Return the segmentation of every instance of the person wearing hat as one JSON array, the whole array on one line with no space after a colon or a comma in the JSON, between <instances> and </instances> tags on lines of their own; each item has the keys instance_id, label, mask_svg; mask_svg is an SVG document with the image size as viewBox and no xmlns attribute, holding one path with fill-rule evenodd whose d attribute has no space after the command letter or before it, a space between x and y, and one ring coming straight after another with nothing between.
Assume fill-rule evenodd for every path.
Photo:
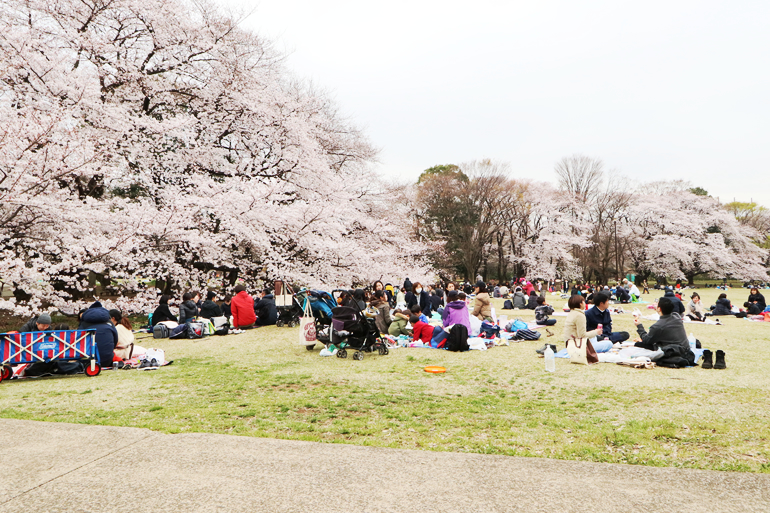
<instances>
[{"instance_id":1,"label":"person wearing hat","mask_svg":"<svg viewBox=\"0 0 770 513\"><path fill-rule=\"evenodd\" d=\"M475 288L475 293L474 306L472 314L482 321L486 320L493 323L492 314L492 310L490 297L487 291L486 284L482 281L477 281Z\"/></svg>"},{"instance_id":2,"label":"person wearing hat","mask_svg":"<svg viewBox=\"0 0 770 513\"><path fill-rule=\"evenodd\" d=\"M209 291L206 296L206 299L201 305L199 316L203 318L210 319L213 317L219 317L223 316L223 312L221 307L214 301L217 295L214 291Z\"/></svg>"},{"instance_id":3,"label":"person wearing hat","mask_svg":"<svg viewBox=\"0 0 770 513\"><path fill-rule=\"evenodd\" d=\"M49 330L52 320L50 314L44 313L37 317L32 319L22 326L18 331L21 333L43 331Z\"/></svg>"}]
</instances>

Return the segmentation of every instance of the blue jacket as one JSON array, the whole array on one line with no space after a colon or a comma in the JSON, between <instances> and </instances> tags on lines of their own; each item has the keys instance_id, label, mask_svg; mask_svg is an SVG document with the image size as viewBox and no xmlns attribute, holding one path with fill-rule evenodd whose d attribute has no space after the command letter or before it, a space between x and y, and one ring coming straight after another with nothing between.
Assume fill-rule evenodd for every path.
<instances>
[{"instance_id":1,"label":"blue jacket","mask_svg":"<svg viewBox=\"0 0 770 513\"><path fill-rule=\"evenodd\" d=\"M676 296L672 290L667 290L663 296L670 299L674 305L674 313L679 313L681 317L685 312L685 308L681 300L678 298Z\"/></svg>"},{"instance_id":2,"label":"blue jacket","mask_svg":"<svg viewBox=\"0 0 770 513\"><path fill-rule=\"evenodd\" d=\"M96 302L93 306L84 312L79 325L79 329L84 330L96 330L95 336L99 360L99 364L104 368L112 365L114 354L114 349L118 342L118 334L116 328L111 324L110 319L109 311L102 307L100 303Z\"/></svg>"},{"instance_id":3,"label":"blue jacket","mask_svg":"<svg viewBox=\"0 0 770 513\"><path fill-rule=\"evenodd\" d=\"M586 324L586 331L591 331L596 329L598 324L603 324L603 329L602 334L605 336L609 336L612 332L612 323L611 314L607 308L603 313L598 307L594 306L585 312Z\"/></svg>"}]
</instances>

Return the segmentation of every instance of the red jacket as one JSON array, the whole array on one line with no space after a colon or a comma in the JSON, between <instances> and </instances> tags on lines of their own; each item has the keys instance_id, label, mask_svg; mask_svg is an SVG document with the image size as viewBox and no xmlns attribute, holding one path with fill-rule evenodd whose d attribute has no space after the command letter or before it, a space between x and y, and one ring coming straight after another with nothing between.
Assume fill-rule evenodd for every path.
<instances>
[{"instance_id":1,"label":"red jacket","mask_svg":"<svg viewBox=\"0 0 770 513\"><path fill-rule=\"evenodd\" d=\"M255 323L256 319L256 315L254 309L254 300L247 292L241 291L232 298L231 305L231 311L233 319L233 327L238 328L242 326L248 326Z\"/></svg>"},{"instance_id":2,"label":"red jacket","mask_svg":"<svg viewBox=\"0 0 770 513\"><path fill-rule=\"evenodd\" d=\"M433 335L434 327L428 324L421 321L419 321L413 325L414 341L420 340L424 343L430 345L431 340Z\"/></svg>"}]
</instances>

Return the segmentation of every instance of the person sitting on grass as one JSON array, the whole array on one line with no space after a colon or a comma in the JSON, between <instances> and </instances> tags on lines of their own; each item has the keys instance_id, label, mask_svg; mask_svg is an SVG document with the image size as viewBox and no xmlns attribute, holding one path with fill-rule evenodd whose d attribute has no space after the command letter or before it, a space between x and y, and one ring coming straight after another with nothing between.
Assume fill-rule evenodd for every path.
<instances>
[{"instance_id":1,"label":"person sitting on grass","mask_svg":"<svg viewBox=\"0 0 770 513\"><path fill-rule=\"evenodd\" d=\"M409 309L410 313L410 315L416 315L421 321L425 323L429 323L429 319L422 311L420 307L421 306L414 304L416 305L412 305Z\"/></svg>"},{"instance_id":2,"label":"person sitting on grass","mask_svg":"<svg viewBox=\"0 0 770 513\"><path fill-rule=\"evenodd\" d=\"M46 331L50 328L52 322L50 314L44 313L39 316L34 318L33 318L22 326L18 331L21 333L33 332Z\"/></svg>"},{"instance_id":3,"label":"person sitting on grass","mask_svg":"<svg viewBox=\"0 0 770 513\"><path fill-rule=\"evenodd\" d=\"M278 317L278 313L274 298L269 289L263 289L261 297L254 305L254 309L256 317L256 326L267 326L276 324Z\"/></svg>"},{"instance_id":4,"label":"person sitting on grass","mask_svg":"<svg viewBox=\"0 0 770 513\"><path fill-rule=\"evenodd\" d=\"M526 308L527 298L522 291L520 287L516 287L512 300L514 309L522 309Z\"/></svg>"},{"instance_id":5,"label":"person sitting on grass","mask_svg":"<svg viewBox=\"0 0 770 513\"><path fill-rule=\"evenodd\" d=\"M486 320L492 323L492 310L490 297L487 291L486 284L482 281L478 281L475 288L476 294L474 300L474 306L472 314L480 320Z\"/></svg>"},{"instance_id":6,"label":"person sitting on grass","mask_svg":"<svg viewBox=\"0 0 770 513\"><path fill-rule=\"evenodd\" d=\"M372 300L370 304L378 312L375 318L375 323L380 333L389 333L389 328L392 322L392 319L390 313L390 306L385 290L375 290Z\"/></svg>"},{"instance_id":7,"label":"person sitting on grass","mask_svg":"<svg viewBox=\"0 0 770 513\"><path fill-rule=\"evenodd\" d=\"M760 309L763 312L767 307L765 299L763 295L759 291L755 286L750 289L750 294L748 298L748 302L756 304Z\"/></svg>"},{"instance_id":8,"label":"person sitting on grass","mask_svg":"<svg viewBox=\"0 0 770 513\"><path fill-rule=\"evenodd\" d=\"M670 287L666 287L665 292L663 297L669 298L674 305L674 312L678 313L681 317L685 312L685 308L680 298L676 296L674 290Z\"/></svg>"},{"instance_id":9,"label":"person sitting on grass","mask_svg":"<svg viewBox=\"0 0 770 513\"><path fill-rule=\"evenodd\" d=\"M693 293L691 297L691 301L688 305L687 313L687 317L694 321L701 322L705 321L705 312L703 307L701 301L700 297L698 293Z\"/></svg>"},{"instance_id":10,"label":"person sitting on grass","mask_svg":"<svg viewBox=\"0 0 770 513\"><path fill-rule=\"evenodd\" d=\"M171 313L168 303L172 296L166 295L162 295L159 301L159 306L157 307L152 315L152 326L154 326L161 322L168 321L178 322L178 318Z\"/></svg>"},{"instance_id":11,"label":"person sitting on grass","mask_svg":"<svg viewBox=\"0 0 770 513\"><path fill-rule=\"evenodd\" d=\"M529 295L527 299L526 309L533 310L537 309L537 301L538 297L537 293L533 290L529 293Z\"/></svg>"},{"instance_id":12,"label":"person sitting on grass","mask_svg":"<svg viewBox=\"0 0 770 513\"><path fill-rule=\"evenodd\" d=\"M232 299L230 307L233 319L233 328L238 329L245 329L252 328L256 320L256 316L254 308L254 299L248 294L244 285L239 284L234 289L235 295Z\"/></svg>"},{"instance_id":13,"label":"person sitting on grass","mask_svg":"<svg viewBox=\"0 0 770 513\"><path fill-rule=\"evenodd\" d=\"M469 333L471 332L470 317L468 306L465 300L465 294L456 290L452 290L447 293L447 304L442 315L442 323L445 328L457 324L462 324L467 328Z\"/></svg>"},{"instance_id":14,"label":"person sitting on grass","mask_svg":"<svg viewBox=\"0 0 770 513\"><path fill-rule=\"evenodd\" d=\"M657 311L661 318L649 328L647 333L637 317L633 321L637 328L641 341L635 343L635 346L654 351L663 350L663 357L654 359L658 366L677 368L695 365L695 356L691 350L687 335L680 314L674 311L675 305L669 298L665 297L658 300Z\"/></svg>"},{"instance_id":15,"label":"person sitting on grass","mask_svg":"<svg viewBox=\"0 0 770 513\"><path fill-rule=\"evenodd\" d=\"M133 352L135 338L132 331L132 326L128 318L123 316L120 310L114 309L109 311L111 321L115 327L118 334L118 341L113 354L123 360L130 359Z\"/></svg>"},{"instance_id":16,"label":"person sitting on grass","mask_svg":"<svg viewBox=\"0 0 770 513\"><path fill-rule=\"evenodd\" d=\"M410 331L407 328L410 316L408 310L404 311L396 309L393 315L392 321L388 329L388 334L394 337L397 337L401 335L411 335Z\"/></svg>"},{"instance_id":17,"label":"person sitting on grass","mask_svg":"<svg viewBox=\"0 0 770 513\"><path fill-rule=\"evenodd\" d=\"M418 315L412 314L410 317L410 323L412 324L413 334L413 339L415 342L419 340L426 345L430 345L434 329L430 324L422 321Z\"/></svg>"},{"instance_id":18,"label":"person sitting on grass","mask_svg":"<svg viewBox=\"0 0 770 513\"><path fill-rule=\"evenodd\" d=\"M746 313L749 315L759 315L763 313L763 311L757 303L747 302L744 303L744 308L746 309Z\"/></svg>"},{"instance_id":19,"label":"person sitting on grass","mask_svg":"<svg viewBox=\"0 0 770 513\"><path fill-rule=\"evenodd\" d=\"M710 312L705 315L714 316L719 316L734 315L734 312L732 312L732 306L730 301L727 297L725 293L721 293L718 298L714 307L711 312Z\"/></svg>"},{"instance_id":20,"label":"person sitting on grass","mask_svg":"<svg viewBox=\"0 0 770 513\"><path fill-rule=\"evenodd\" d=\"M586 331L587 324L585 311L586 307L585 299L581 294L577 294L570 297L567 306L571 309L565 320L563 339L567 341L574 337L578 339L590 339L600 335L599 330Z\"/></svg>"},{"instance_id":21,"label":"person sitting on grass","mask_svg":"<svg viewBox=\"0 0 770 513\"><path fill-rule=\"evenodd\" d=\"M535 309L535 316L537 325L552 326L556 324L556 319L550 319L548 315L552 315L554 311L553 307L547 304L545 297L537 297L537 305L538 305Z\"/></svg>"},{"instance_id":22,"label":"person sitting on grass","mask_svg":"<svg viewBox=\"0 0 770 513\"><path fill-rule=\"evenodd\" d=\"M206 300L202 304L200 310L200 317L210 319L213 317L219 317L223 316L223 312L221 307L214 301L217 295L215 291L209 291L206 296Z\"/></svg>"},{"instance_id":23,"label":"person sitting on grass","mask_svg":"<svg viewBox=\"0 0 770 513\"><path fill-rule=\"evenodd\" d=\"M82 312L80 317L81 319L78 329L83 330L95 330L95 340L99 357L99 363L103 369L111 368L114 358L114 351L119 341L118 332L111 322L109 311L102 307L101 303L98 301L92 304L90 308Z\"/></svg>"},{"instance_id":24,"label":"person sitting on grass","mask_svg":"<svg viewBox=\"0 0 770 513\"><path fill-rule=\"evenodd\" d=\"M603 327L602 333L597 339L609 339L612 343L621 342L628 340L630 336L628 332L612 332L612 319L608 309L609 303L609 295L604 292L595 295L594 302L595 306L585 312L586 326L587 330L595 330L600 323Z\"/></svg>"},{"instance_id":25,"label":"person sitting on grass","mask_svg":"<svg viewBox=\"0 0 770 513\"><path fill-rule=\"evenodd\" d=\"M198 314L198 308L194 298L197 297L197 293L188 292L183 295L183 301L180 307L179 324L189 324Z\"/></svg>"}]
</instances>

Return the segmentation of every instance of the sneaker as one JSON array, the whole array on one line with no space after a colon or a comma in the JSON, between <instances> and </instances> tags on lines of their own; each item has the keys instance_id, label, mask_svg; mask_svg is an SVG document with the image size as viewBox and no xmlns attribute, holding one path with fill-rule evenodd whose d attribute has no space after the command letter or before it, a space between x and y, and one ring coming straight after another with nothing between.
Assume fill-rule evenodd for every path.
<instances>
[{"instance_id":1,"label":"sneaker","mask_svg":"<svg viewBox=\"0 0 770 513\"><path fill-rule=\"evenodd\" d=\"M713 366L714 369L726 369L725 357L725 353L721 350L717 350L716 353L716 358L715 362Z\"/></svg>"}]
</instances>

